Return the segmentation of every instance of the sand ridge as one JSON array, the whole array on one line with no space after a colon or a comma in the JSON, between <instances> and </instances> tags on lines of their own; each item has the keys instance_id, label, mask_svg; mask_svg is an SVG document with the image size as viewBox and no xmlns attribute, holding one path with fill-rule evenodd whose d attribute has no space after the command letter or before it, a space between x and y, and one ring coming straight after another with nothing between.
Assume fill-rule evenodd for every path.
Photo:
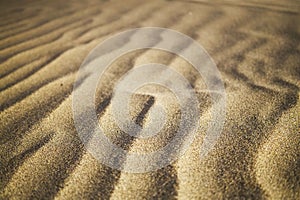
<instances>
[{"instance_id":1,"label":"sand ridge","mask_svg":"<svg viewBox=\"0 0 300 200\"><path fill-rule=\"evenodd\" d=\"M65 3L58 1L35 1L27 0L22 4L12 1L8 3L1 2L0 25L0 184L0 199L11 199L162 199L296 199L300 199L300 139L299 135L300 39L300 4L296 1L237 1L159 0L143 2L135 0L121 1L102 1L90 0L83 2L73 0ZM114 122L111 115L111 106L112 90L117 80L129 70L140 64L155 62L169 65L185 76L197 93L201 115L201 126L192 145L183 156L171 165L157 171L139 174L124 173L101 164L87 152L76 133L72 112L72 92L77 70L85 57L97 44L116 33L130 28L154 26L174 29L188 35L203 45L216 63L220 71L226 88L227 100L227 116L222 135L213 152L204 160L199 160L199 150L206 132L206 126L210 119L211 104L209 95L204 92L205 84L189 63L175 55L157 50L141 50L132 52L116 60L102 78L97 88L96 105L99 122L104 128L108 137L118 145L132 152L153 150L166 144L176 129L176 123L178 119L179 106L169 92L152 87L153 95L141 92L132 98L133 108L130 116L143 126L148 123L151 107L158 102L169 105L167 110L168 124L157 138L147 141L133 138L123 133Z\"/></svg>"}]
</instances>

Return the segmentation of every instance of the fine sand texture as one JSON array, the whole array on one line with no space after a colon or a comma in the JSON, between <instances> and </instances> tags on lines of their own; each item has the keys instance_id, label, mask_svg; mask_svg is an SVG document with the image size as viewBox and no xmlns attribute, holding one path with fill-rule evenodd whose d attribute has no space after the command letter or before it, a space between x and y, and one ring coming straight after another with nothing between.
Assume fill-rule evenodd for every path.
<instances>
[{"instance_id":1,"label":"fine sand texture","mask_svg":"<svg viewBox=\"0 0 300 200\"><path fill-rule=\"evenodd\" d=\"M128 0L89 0L83 1L11 0L0 2L0 199L220 199L300 199L300 128L299 124L300 102L300 2L296 0L250 0L246 1L226 0L156 0L150 1ZM152 105L159 103L166 106L166 124L157 136L147 140L132 137L120 130L113 118L111 102L114 85L128 71L138 65L148 63L161 63L172 67L187 79L196 92L199 103L201 123L194 140L183 156L171 164L159 170L145 173L129 173L110 168L97 160L89 153L81 141L75 128L72 109L72 90L78 69L89 52L101 42L119 32L133 28L150 26L168 28L184 33L200 43L207 51L215 62L221 74L226 92L226 121L214 148L205 159L200 159L199 152L206 133L206 124L210 121L212 102L202 78L188 62L180 57L164 51L149 49L137 50L122 56L112 63L99 82L95 100L99 124L112 142L129 152L145 152L154 151L166 145L175 134L180 117L180 108L172 92L153 85L142 89L136 94L132 96L130 117L143 127L147 125Z\"/></svg>"}]
</instances>

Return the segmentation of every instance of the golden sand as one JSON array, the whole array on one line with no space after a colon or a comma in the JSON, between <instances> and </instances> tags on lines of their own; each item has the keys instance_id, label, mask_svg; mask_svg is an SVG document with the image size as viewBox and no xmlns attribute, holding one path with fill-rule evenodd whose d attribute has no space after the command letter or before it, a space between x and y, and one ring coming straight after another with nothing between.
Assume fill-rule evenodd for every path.
<instances>
[{"instance_id":1,"label":"golden sand","mask_svg":"<svg viewBox=\"0 0 300 200\"><path fill-rule=\"evenodd\" d=\"M299 125L300 101L299 96L300 74L300 2L288 0L240 1L163 0L147 1L130 0L122 1L98 1L94 0L82 1L27 1L23 2L13 1L0 3L0 141L0 199L108 199L256 199L300 199L300 142ZM156 50L141 50L132 52L121 57L112 64L99 83L96 98L99 123L112 141L130 152L144 152L156 150L167 144L175 131L180 112L178 104L171 94L154 86L145 90L153 91L153 95L140 92L133 96L131 117L135 119L139 116L142 127L148 123L149 115L141 112L158 101L167 107L167 124L156 137L147 141L130 137L120 130L112 118L111 97L114 85L122 75L137 65L154 62L169 65L185 76L195 90L199 99L202 125L197 131L197 136L187 152L174 163L156 171L138 174L128 173L109 168L95 159L85 148L78 136L74 125L72 109L72 90L77 71L86 56L97 44L116 33L131 28L153 26L173 29L188 35L200 43L208 52L215 61L224 81L227 96L226 121L221 136L213 150L205 160L199 159L199 151L206 133L206 125L210 119L211 103L209 95L201 90L206 89L202 79L188 62L172 54Z\"/></svg>"}]
</instances>

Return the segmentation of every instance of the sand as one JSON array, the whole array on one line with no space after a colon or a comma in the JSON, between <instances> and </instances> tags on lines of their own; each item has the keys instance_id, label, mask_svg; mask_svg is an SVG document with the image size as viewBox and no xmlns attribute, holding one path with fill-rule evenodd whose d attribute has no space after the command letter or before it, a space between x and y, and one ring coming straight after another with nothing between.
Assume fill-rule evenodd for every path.
<instances>
[{"instance_id":1,"label":"sand","mask_svg":"<svg viewBox=\"0 0 300 200\"><path fill-rule=\"evenodd\" d=\"M136 0L120 1L47 1L26 0L21 2L14 0L0 3L0 187L0 199L185 199L300 199L300 128L299 124L300 102L299 96L300 78L300 2L289 0L239 1L171 0L167 1L157 0L144 2ZM137 120L141 126L146 126L149 121L149 116L145 110L151 110L152 105L159 102L167 106L167 124L157 136L147 141L131 137L122 132L112 118L111 98L114 85L124 73L138 65L153 62L169 65L185 76L195 90L198 98L202 125L198 130L194 141L185 154L169 166L152 172L136 174L112 169L98 161L88 152L77 135L72 114L72 91L77 71L86 56L97 44L116 33L131 28L153 26L169 28L179 31L193 38L205 48L216 63L224 82L227 96L226 119L224 127L215 147L206 159L199 159L199 153L206 131L206 125L210 118L211 101L209 95L203 91L206 85L190 64L178 56L158 50L139 50L122 56L112 64L99 83L96 98L96 104L99 123L113 142L130 152L147 152L156 150L167 144L175 131L179 118L180 109L176 100L169 91L161 90L155 86L143 90L133 96L131 117ZM153 93L148 95L147 90Z\"/></svg>"}]
</instances>

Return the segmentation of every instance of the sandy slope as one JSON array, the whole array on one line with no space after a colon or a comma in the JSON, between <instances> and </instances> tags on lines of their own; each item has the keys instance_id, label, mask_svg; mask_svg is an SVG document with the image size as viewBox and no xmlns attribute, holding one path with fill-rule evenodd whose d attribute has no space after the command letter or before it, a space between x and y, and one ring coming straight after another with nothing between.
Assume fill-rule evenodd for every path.
<instances>
[{"instance_id":1,"label":"sandy slope","mask_svg":"<svg viewBox=\"0 0 300 200\"><path fill-rule=\"evenodd\" d=\"M0 3L0 121L0 199L40 199L45 198L68 199L96 198L129 199L175 198L184 199L300 199L300 145L299 124L300 102L299 98L300 76L300 3L296 1L255 1L218 1L184 0L167 1L159 0L143 2L138 0L118 1L69 1L65 4L58 1L34 1L28 0L21 3L14 1ZM202 124L193 143L184 156L171 165L157 171L140 174L131 174L112 169L98 162L86 150L77 135L74 125L72 111L72 91L77 69L91 49L109 36L126 29L144 26L156 26L174 29L190 36L204 46L216 63L225 83L227 96L227 116L222 135L213 151L205 160L199 160L199 150L206 132L206 124L210 119L211 102L208 94L201 91L206 88L202 79L186 61L169 53L155 50L139 50L123 56L113 63L99 84L96 99L99 122L113 142L131 152L145 152L158 149L167 144L175 131L180 112L177 102L169 92L152 86L153 95L146 94L142 91L131 99L135 109L131 113L133 119L139 118L140 125L145 126L150 118L145 110L151 110L151 106L157 102L167 105L168 126L163 128L158 136L147 141L130 137L120 130L112 118L110 101L114 85L122 75L135 66L145 63L155 62L170 65L186 77L197 92Z\"/></svg>"}]
</instances>

